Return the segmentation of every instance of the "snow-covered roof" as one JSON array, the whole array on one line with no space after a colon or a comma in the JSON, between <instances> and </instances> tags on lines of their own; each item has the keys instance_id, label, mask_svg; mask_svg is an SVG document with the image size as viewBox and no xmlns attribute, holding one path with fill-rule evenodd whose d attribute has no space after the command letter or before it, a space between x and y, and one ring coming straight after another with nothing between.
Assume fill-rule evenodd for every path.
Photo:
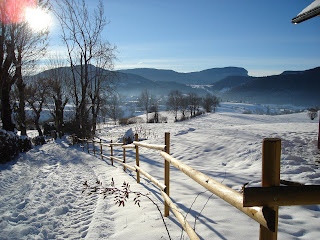
<instances>
[{"instance_id":1,"label":"snow-covered roof","mask_svg":"<svg viewBox=\"0 0 320 240\"><path fill-rule=\"evenodd\" d=\"M302 11L294 18L293 18L291 22L296 24L304 21L319 15L320 13L320 0L316 0L308 6Z\"/></svg>"}]
</instances>

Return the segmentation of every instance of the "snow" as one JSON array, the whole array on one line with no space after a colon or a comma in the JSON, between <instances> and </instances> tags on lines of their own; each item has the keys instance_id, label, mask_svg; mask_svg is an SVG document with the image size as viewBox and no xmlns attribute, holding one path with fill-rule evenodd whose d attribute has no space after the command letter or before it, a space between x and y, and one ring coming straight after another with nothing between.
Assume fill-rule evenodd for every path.
<instances>
[{"instance_id":1,"label":"snow","mask_svg":"<svg viewBox=\"0 0 320 240\"><path fill-rule=\"evenodd\" d=\"M88 181L92 186L98 178L105 186L109 186L113 178L117 187L121 186L124 181L130 183L131 190L148 194L159 206L163 213L163 200L159 191L141 175L141 184L136 184L136 174L129 171L124 172L122 166L116 162L112 167L109 160L101 160L100 156L85 152L75 146L71 146L66 138L34 148L28 152L22 154L14 161L0 166L0 239L169 239L157 208L148 199L142 198L140 208L132 202L134 195L130 197L124 208L115 205L112 194L105 199L100 195L82 193L84 181ZM151 144L164 144L164 132L170 132L170 151L174 157L239 192L246 182L250 186L259 186L261 182L261 151L263 138L278 137L282 139L281 178L306 184L320 184L320 153L317 146L318 119L311 121L305 112L283 115L268 115L242 114L233 104L233 109L224 105L217 113L204 115L186 121L173 123L173 114L161 112L169 118L169 123L153 124L142 123L126 126L100 126L98 137L116 141L130 128ZM239 211L215 196L172 166L170 172L170 195L199 235L201 239L259 239L259 224ZM320 235L320 204L311 206L285 206L279 208L279 226L278 239L318 239ZM157 151L140 148L140 167L162 182L164 181L163 159ZM180 225L171 212L169 217L165 219L172 239L180 239L182 233ZM126 150L126 161L131 165L135 165L135 151ZM120 147L114 146L114 153L121 158ZM184 232L181 239L189 239Z\"/></svg>"}]
</instances>

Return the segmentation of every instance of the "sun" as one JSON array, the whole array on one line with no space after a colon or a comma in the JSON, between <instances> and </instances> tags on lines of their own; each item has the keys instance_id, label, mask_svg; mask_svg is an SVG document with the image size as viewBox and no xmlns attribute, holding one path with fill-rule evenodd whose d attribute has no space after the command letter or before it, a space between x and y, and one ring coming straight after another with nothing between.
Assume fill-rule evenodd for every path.
<instances>
[{"instance_id":1,"label":"sun","mask_svg":"<svg viewBox=\"0 0 320 240\"><path fill-rule=\"evenodd\" d=\"M52 24L52 19L49 13L44 10L40 8L26 8L25 13L25 19L27 23L28 23L33 31L38 32L44 31L48 29Z\"/></svg>"}]
</instances>

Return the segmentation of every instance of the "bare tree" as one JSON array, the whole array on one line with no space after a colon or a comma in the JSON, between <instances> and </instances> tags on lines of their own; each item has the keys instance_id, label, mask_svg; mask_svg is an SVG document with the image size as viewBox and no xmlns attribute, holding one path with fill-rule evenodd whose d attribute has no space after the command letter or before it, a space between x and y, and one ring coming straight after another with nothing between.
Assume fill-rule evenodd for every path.
<instances>
[{"instance_id":1,"label":"bare tree","mask_svg":"<svg viewBox=\"0 0 320 240\"><path fill-rule=\"evenodd\" d=\"M91 71L92 64L96 64L98 61L103 62L105 66L112 66L113 57L112 58L115 47L111 47L109 43L102 40L102 32L106 24L106 21L104 15L104 7L102 1L99 2L96 8L93 12L88 12L88 7L85 0L59 0L61 1L56 1L57 9L54 11L60 23L62 31L62 39L66 46L68 55L68 60L71 68L72 76L72 83L73 97L75 108L75 122L79 130L78 134L82 136L91 134L91 125L89 121L90 108L91 111L99 105L99 99L95 98L100 94L93 90L90 97L89 89L92 79L102 78L96 75L97 71ZM94 110L93 115L97 115L97 111ZM90 99L91 97L91 107L90 104Z\"/></svg>"},{"instance_id":2,"label":"bare tree","mask_svg":"<svg viewBox=\"0 0 320 240\"><path fill-rule=\"evenodd\" d=\"M153 116L151 120L149 120L150 122L155 123L159 123L159 100L157 98L153 97L151 97L150 101L151 105L150 108L150 112L154 113L153 114Z\"/></svg>"},{"instance_id":3,"label":"bare tree","mask_svg":"<svg viewBox=\"0 0 320 240\"><path fill-rule=\"evenodd\" d=\"M138 106L142 108L143 108L144 112L145 110L146 116L146 122L150 121L149 120L148 118L148 114L150 111L151 103L150 99L151 101L151 95L147 89L143 90L138 100Z\"/></svg>"},{"instance_id":4,"label":"bare tree","mask_svg":"<svg viewBox=\"0 0 320 240\"><path fill-rule=\"evenodd\" d=\"M32 80L29 85L26 86L25 91L25 95L27 103L31 108L33 112L33 121L38 132L39 136L43 136L43 133L40 127L40 118L44 103L45 103L49 89L47 80L39 77Z\"/></svg>"},{"instance_id":5,"label":"bare tree","mask_svg":"<svg viewBox=\"0 0 320 240\"><path fill-rule=\"evenodd\" d=\"M1 99L1 118L3 126L3 129L10 131L14 131L15 127L12 118L12 110L10 100L10 94L12 86L16 80L14 64L13 64L15 53L14 55L15 45L15 33L14 29L16 24L11 23L8 14L5 1L1 1L0 4L1 29L0 36L0 77Z\"/></svg>"},{"instance_id":6,"label":"bare tree","mask_svg":"<svg viewBox=\"0 0 320 240\"><path fill-rule=\"evenodd\" d=\"M199 112L199 106L200 108L201 99L196 95L198 94L193 93L189 93L188 96L189 110L190 108L191 117L194 116L196 116L196 111Z\"/></svg>"},{"instance_id":7,"label":"bare tree","mask_svg":"<svg viewBox=\"0 0 320 240\"><path fill-rule=\"evenodd\" d=\"M189 100L187 96L182 96L180 101L180 105L179 107L182 114L182 118L185 119L186 117L186 115L185 114L188 108L189 104Z\"/></svg>"},{"instance_id":8,"label":"bare tree","mask_svg":"<svg viewBox=\"0 0 320 240\"><path fill-rule=\"evenodd\" d=\"M48 34L47 30L40 32L33 32L29 26L24 20L22 11L24 6L20 6L18 2L14 2L16 11L15 13L9 12L5 1L1 1L0 4L1 31L0 36L0 70L2 114L1 115L4 129L12 131L15 127L11 117L12 110L10 104L10 94L13 84L17 83L19 101L18 114L19 115L18 122L19 123L22 135L26 135L25 110L25 101L24 92L25 84L23 80L23 74L27 69L27 67L34 66L35 61L39 59L43 54L46 48L46 38ZM41 1L41 7L46 6L46 1Z\"/></svg>"},{"instance_id":9,"label":"bare tree","mask_svg":"<svg viewBox=\"0 0 320 240\"><path fill-rule=\"evenodd\" d=\"M123 112L121 108L121 102L120 97L116 94L110 95L107 101L106 108L105 108L107 115L114 121L115 125L119 119L123 116Z\"/></svg>"},{"instance_id":10,"label":"bare tree","mask_svg":"<svg viewBox=\"0 0 320 240\"><path fill-rule=\"evenodd\" d=\"M16 84L18 89L19 108L18 109L18 122L21 133L21 135L26 135L26 129L25 106L25 96L24 91L26 84L24 80L23 73L30 69L34 67L35 62L44 56L47 46L47 39L48 31L37 32L33 32L26 23L22 23L17 29L16 40L16 48L14 60L14 64L16 68L16 74L17 80Z\"/></svg>"},{"instance_id":11,"label":"bare tree","mask_svg":"<svg viewBox=\"0 0 320 240\"><path fill-rule=\"evenodd\" d=\"M98 115L101 110L103 99L109 95L113 96L114 89L112 87L117 77L116 73L109 70L113 69L113 60L115 59L114 50L116 48L112 47L108 42L101 43L100 41L98 48L98 52L95 57L96 67L91 70L94 71L90 80L89 89L88 91L89 93L91 113L91 128L92 134L95 134Z\"/></svg>"},{"instance_id":12,"label":"bare tree","mask_svg":"<svg viewBox=\"0 0 320 240\"><path fill-rule=\"evenodd\" d=\"M216 108L219 104L219 99L215 96L211 94L207 94L203 99L202 101L202 105L206 112L215 112L216 110Z\"/></svg>"},{"instance_id":13,"label":"bare tree","mask_svg":"<svg viewBox=\"0 0 320 240\"><path fill-rule=\"evenodd\" d=\"M63 127L64 123L64 110L66 105L69 101L69 97L70 93L69 89L70 87L70 73L66 67L64 66L64 62L60 56L56 56L51 58L49 62L49 66L51 69L44 72L44 77L46 80L48 87L48 98L46 102L46 107L49 109L50 113L54 120L56 130L59 136L60 137L64 135Z\"/></svg>"},{"instance_id":14,"label":"bare tree","mask_svg":"<svg viewBox=\"0 0 320 240\"><path fill-rule=\"evenodd\" d=\"M182 93L178 90L173 90L169 92L167 104L168 109L174 112L175 116L175 121L177 121L177 116L178 112L181 107L181 102L183 97Z\"/></svg>"}]
</instances>

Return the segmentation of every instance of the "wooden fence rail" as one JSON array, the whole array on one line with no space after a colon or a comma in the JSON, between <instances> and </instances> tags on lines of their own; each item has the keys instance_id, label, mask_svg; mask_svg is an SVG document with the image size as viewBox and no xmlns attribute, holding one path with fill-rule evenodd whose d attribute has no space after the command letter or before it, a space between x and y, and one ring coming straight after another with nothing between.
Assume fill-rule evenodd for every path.
<instances>
[{"instance_id":1,"label":"wooden fence rail","mask_svg":"<svg viewBox=\"0 0 320 240\"><path fill-rule=\"evenodd\" d=\"M171 164L196 182L256 221L260 224L260 240L276 240L278 228L278 207L288 205L307 205L320 204L320 185L305 185L284 180L280 180L281 140L276 138L268 139L264 139L262 145L262 187L254 187L244 188L242 193L236 191L224 185L210 177L196 170L184 163L176 159L170 155L170 133L165 133L165 145L159 145L139 142L138 138L138 134L135 134L135 141L131 144L126 145L124 138L122 143L104 143L100 140L95 140L81 139L74 136L73 142L82 148L87 148L88 152L93 151L95 155L96 148L95 143L100 144L100 154L102 158L110 159L113 166L113 159L123 165L124 170L128 169L137 173L137 183L140 183L140 173L156 186L159 188L164 200L164 216L169 216L169 209L172 211L188 235L190 239L199 239L199 238L176 205L175 205L170 197L170 164ZM159 153L164 159L164 184L139 167L139 147L162 151ZM132 166L126 163L126 150L135 149L135 165ZM123 153L122 159L113 155L113 147L121 146ZM110 147L110 156L103 153L103 147ZM291 186L278 186L281 184L289 185Z\"/></svg>"}]
</instances>

